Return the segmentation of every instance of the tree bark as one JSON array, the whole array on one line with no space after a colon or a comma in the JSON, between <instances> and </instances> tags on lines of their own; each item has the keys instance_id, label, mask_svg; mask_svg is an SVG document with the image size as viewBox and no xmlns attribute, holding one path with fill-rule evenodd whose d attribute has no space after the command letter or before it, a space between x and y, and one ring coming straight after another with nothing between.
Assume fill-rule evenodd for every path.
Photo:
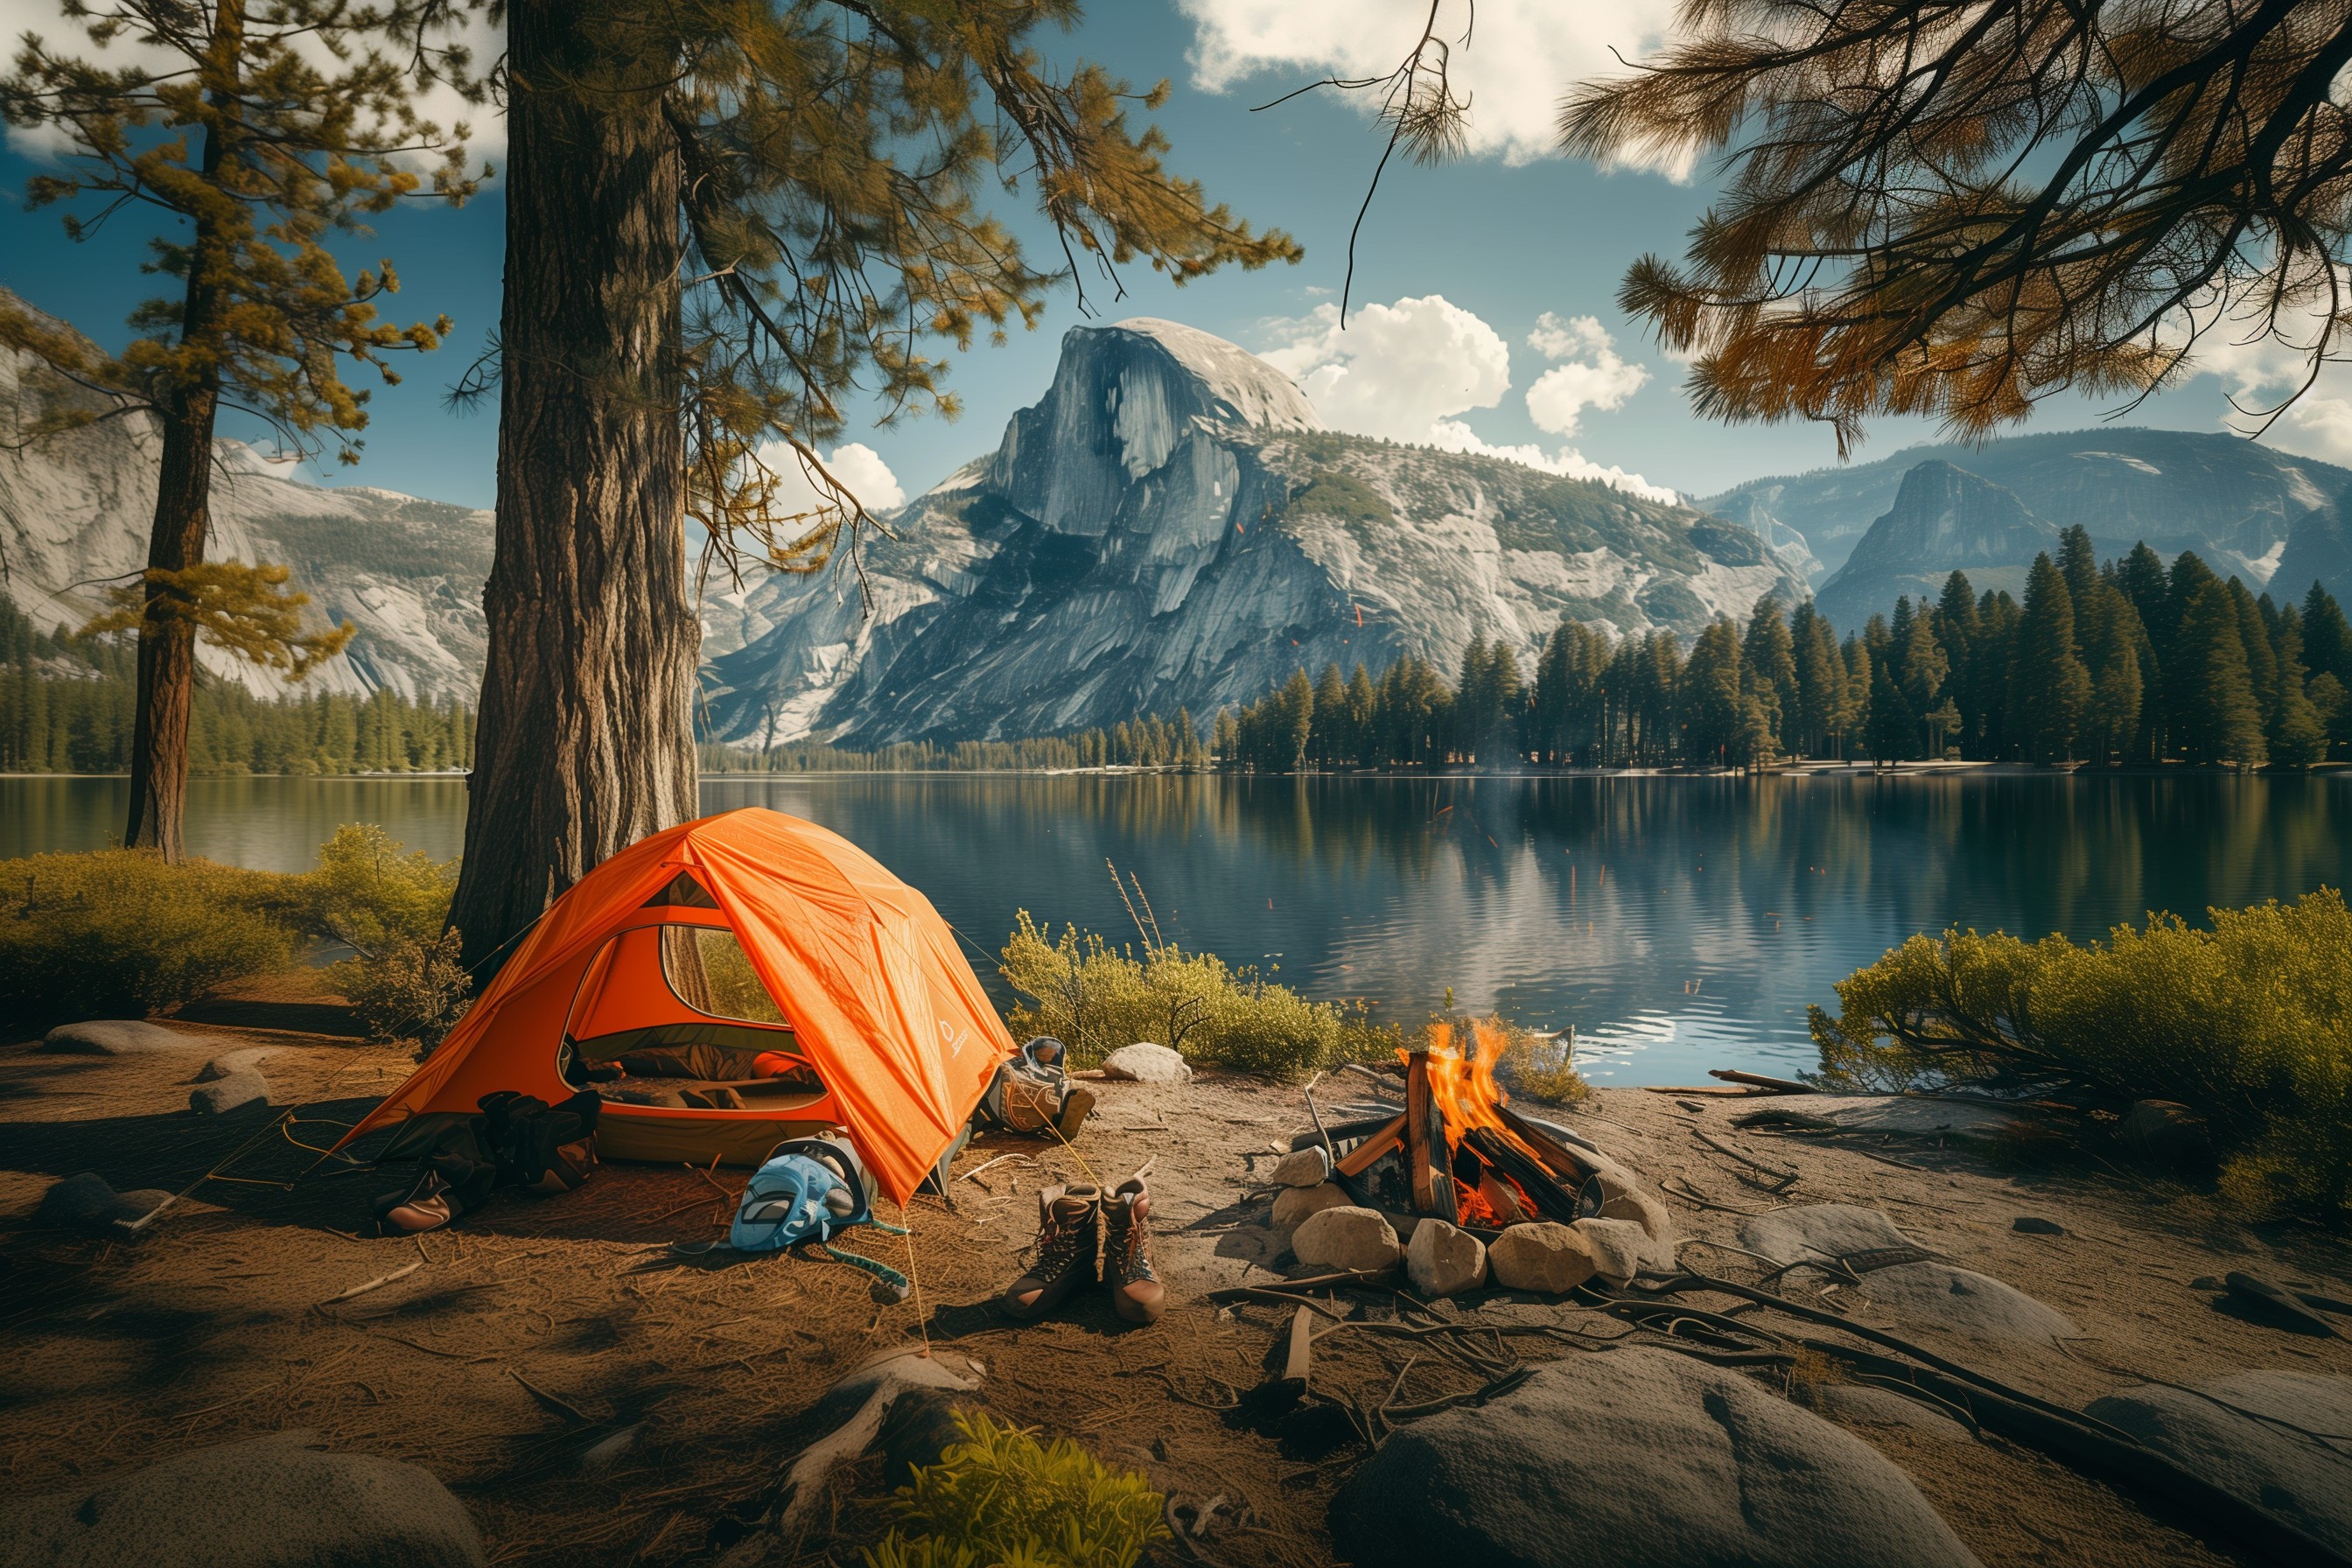
<instances>
[{"instance_id":1,"label":"tree bark","mask_svg":"<svg viewBox=\"0 0 2352 1568\"><path fill-rule=\"evenodd\" d=\"M496 552L484 598L489 636L461 877L451 912L468 964L483 976L551 900L613 852L693 814L697 782L688 714L700 633L687 591L684 530L685 451L680 406L680 153L660 113L665 61L610 61L598 56L593 7L555 0L519 0L508 7L509 146Z\"/></svg>"},{"instance_id":2,"label":"tree bark","mask_svg":"<svg viewBox=\"0 0 2352 1568\"><path fill-rule=\"evenodd\" d=\"M195 372L164 395L160 411L162 453L147 569L176 573L203 563L209 530L209 495L220 383L217 356L202 348L218 335L226 304L225 240L215 221L200 211L194 217L179 342L198 346ZM189 724L196 668L196 626L184 611L183 590L150 581L146 584L137 657L137 691L130 768L130 799L123 846L157 850L168 864L184 859ZM229 70L240 66L245 0L217 0L213 45ZM206 128L198 158L205 184L217 182L226 149L220 129ZM234 100L215 90L211 105L226 116Z\"/></svg>"}]
</instances>

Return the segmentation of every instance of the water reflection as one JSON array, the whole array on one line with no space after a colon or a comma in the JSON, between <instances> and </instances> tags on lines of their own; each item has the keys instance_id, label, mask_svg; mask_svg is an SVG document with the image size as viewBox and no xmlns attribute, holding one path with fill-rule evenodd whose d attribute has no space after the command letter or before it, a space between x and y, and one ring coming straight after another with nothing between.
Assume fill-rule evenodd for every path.
<instances>
[{"instance_id":1,"label":"water reflection","mask_svg":"<svg viewBox=\"0 0 2352 1568\"><path fill-rule=\"evenodd\" d=\"M2155 908L2184 911L2294 896L2352 873L2352 782L2331 778L1872 778L1862 774L1760 779L1260 779L896 775L709 780L703 788L709 809L761 803L834 826L919 886L972 942L982 973L1019 909L1119 934L1132 931L1105 860L1138 874L1167 938L1264 966L1317 995L1368 997L1391 1017L1416 1020L1453 989L1458 1005L1578 1029L1581 1058L1603 1082L1686 1081L1717 1064L1784 1068L1810 1062L1803 1008L1903 935L1951 923L2088 938ZM250 864L297 869L339 822L367 817L437 857L457 852L465 801L459 780L201 780L192 788L190 840L198 852ZM121 780L0 780L0 855L106 843L122 803Z\"/></svg>"}]
</instances>

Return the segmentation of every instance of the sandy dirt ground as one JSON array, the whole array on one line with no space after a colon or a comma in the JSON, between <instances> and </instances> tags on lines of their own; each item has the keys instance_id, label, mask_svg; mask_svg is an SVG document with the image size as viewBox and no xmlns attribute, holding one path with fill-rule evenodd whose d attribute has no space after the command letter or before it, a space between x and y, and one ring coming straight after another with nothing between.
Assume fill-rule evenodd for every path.
<instances>
[{"instance_id":1,"label":"sandy dirt ground","mask_svg":"<svg viewBox=\"0 0 2352 1568\"><path fill-rule=\"evenodd\" d=\"M719 1235L742 1173L606 1164L579 1194L542 1200L503 1193L478 1216L417 1241L362 1237L367 1199L397 1175L331 1170L287 1184L408 1068L403 1054L327 1035L205 1025L221 1047L281 1046L264 1066L279 1104L307 1103L292 1122L266 1109L202 1119L185 1106L201 1058L71 1058L0 1047L0 1482L18 1496L61 1490L187 1449L281 1430L427 1466L468 1502L499 1564L700 1563L815 1431L810 1408L831 1381L876 1351L928 1341L977 1359L992 1408L1137 1468L1190 1510L1221 1500L1195 1552L1158 1548L1158 1560L1293 1565L1329 1562L1328 1500L1363 1451L1332 1404L1283 1413L1247 1398L1296 1308L1282 1300L1208 1294L1293 1273L1266 1232L1268 1155L1307 1124L1298 1089L1228 1077L1169 1087L1101 1083L1098 1112L1073 1148L992 1136L960 1157L952 1207L919 1198L907 1240L866 1231L844 1242L913 1276L914 1300L879 1302L857 1269L798 1256L711 1265L676 1258L667 1245ZM1555 1116L1675 1196L1667 1200L1686 1239L1734 1244L1742 1215L1803 1201L1874 1205L1925 1247L2015 1286L2070 1316L2082 1336L2049 1350L1990 1346L1903 1323L1848 1292L1832 1305L2070 1406L2144 1378L2192 1382L2250 1367L2352 1374L2352 1346L2231 1317L2192 1280L2240 1268L2352 1295L2342 1239L2305 1226L2244 1225L2203 1194L2071 1155L1733 1131L1738 1102L1613 1089ZM1988 1567L2253 1563L2162 1503L2092 1482L2032 1451L1946 1424L1849 1411L1838 1417L1902 1466ZM991 1308L1034 1231L1036 1189L1051 1180L1119 1179L1150 1162L1159 1261L1176 1304L1159 1326L1127 1330L1096 1291L1045 1324L1013 1327ZM1360 1333L1318 1347L1315 1386L1362 1409L1477 1389L1497 1360L1588 1354L1633 1330L1592 1302L1486 1291L1416 1320L1558 1331L1437 1335L1423 1344ZM30 1213L52 1180L89 1169L120 1188L179 1189L222 1170L129 1244L34 1226ZM872 1470L853 1474L813 1534L772 1560L851 1563L880 1527ZM1420 1311L1393 1291L1318 1297L1330 1319ZM1684 1262L1752 1281L1764 1266L1730 1250L1686 1247ZM1699 1133L1799 1178L1777 1195ZM2063 1236L2015 1232L2020 1215L2056 1221ZM338 1302L332 1297L413 1264L398 1279ZM1787 1368L1753 1374L1790 1391Z\"/></svg>"}]
</instances>

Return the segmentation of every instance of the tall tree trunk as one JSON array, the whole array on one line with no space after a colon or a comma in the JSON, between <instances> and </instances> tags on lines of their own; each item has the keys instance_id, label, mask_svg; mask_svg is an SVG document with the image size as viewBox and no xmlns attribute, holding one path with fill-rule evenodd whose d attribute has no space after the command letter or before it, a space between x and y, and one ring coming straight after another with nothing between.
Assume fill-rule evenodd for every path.
<instances>
[{"instance_id":1,"label":"tall tree trunk","mask_svg":"<svg viewBox=\"0 0 2352 1568\"><path fill-rule=\"evenodd\" d=\"M220 381L217 357L206 348L219 333L226 306L225 240L216 221L200 210L192 237L180 334L181 345L196 345L194 372L167 394L160 412L162 454L147 564L150 571L178 572L203 563L209 529L209 496ZM124 847L158 850L168 864L183 860L189 725L196 666L196 626L179 587L149 581L138 644L136 707L130 766L130 796ZM230 73L241 68L245 0L217 0L212 45L217 68ZM216 184L225 157L225 125L205 129L198 166L206 185ZM226 117L234 96L215 89L210 105Z\"/></svg>"},{"instance_id":2,"label":"tall tree trunk","mask_svg":"<svg viewBox=\"0 0 2352 1568\"><path fill-rule=\"evenodd\" d=\"M692 815L696 783L688 710L700 634L687 592L684 542L685 450L680 415L680 157L660 111L665 61L608 62L596 50L593 7L560 0L519 0L509 6L508 207L495 559L484 596L489 636L462 871L452 910L467 964L488 966L556 896L618 848Z\"/></svg>"}]
</instances>

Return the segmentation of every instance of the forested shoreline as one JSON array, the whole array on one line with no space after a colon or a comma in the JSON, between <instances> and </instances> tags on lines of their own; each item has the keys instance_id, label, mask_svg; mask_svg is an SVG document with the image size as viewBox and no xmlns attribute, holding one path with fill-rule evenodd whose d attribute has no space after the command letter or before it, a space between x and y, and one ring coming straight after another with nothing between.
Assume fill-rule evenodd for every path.
<instances>
[{"instance_id":1,"label":"forested shoreline","mask_svg":"<svg viewBox=\"0 0 2352 1568\"><path fill-rule=\"evenodd\" d=\"M1513 646L1473 637L1451 678L1435 663L1407 656L1381 672L1299 669L1276 689L1202 723L1184 709L1047 738L898 743L865 752L803 742L756 751L705 741L698 750L702 773L1028 772L1143 767L1271 773L1543 767L1723 768L1799 760L1900 762L1943 758L2041 764L2305 766L2352 756L2352 634L2339 604L2316 582L2297 600L2254 593L2186 551L2168 567L2146 544L2102 566L2079 527L2032 567L2021 605L2005 592L1979 593L1956 570L1933 605L1910 602L1843 636L1811 605L1760 601L1743 626L1719 618L1685 647L1671 632L1615 639L1566 618L1524 671ZM191 734L192 769L204 775L464 771L473 761L473 716L462 704L323 694L266 701L230 683L200 681ZM112 773L126 767L132 720L132 651L125 641L40 629L0 601L0 773Z\"/></svg>"}]
</instances>

